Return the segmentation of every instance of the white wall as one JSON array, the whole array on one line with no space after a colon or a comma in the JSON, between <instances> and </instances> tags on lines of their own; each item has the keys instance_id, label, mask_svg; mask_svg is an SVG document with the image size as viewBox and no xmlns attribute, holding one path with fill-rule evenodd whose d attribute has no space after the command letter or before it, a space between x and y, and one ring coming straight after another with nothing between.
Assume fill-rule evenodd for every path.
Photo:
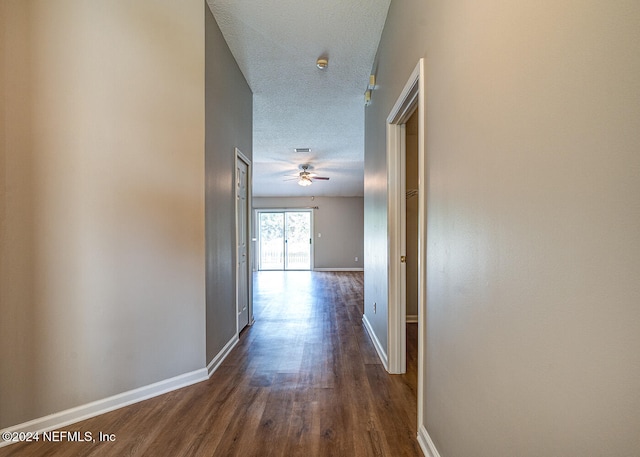
<instances>
[{"instance_id":1,"label":"white wall","mask_svg":"<svg viewBox=\"0 0 640 457\"><path fill-rule=\"evenodd\" d=\"M0 429L204 367L205 361L204 122L204 12L202 1L116 0L107 2L3 0L0 4L1 122L0 127L0 373Z\"/></svg>"},{"instance_id":2,"label":"white wall","mask_svg":"<svg viewBox=\"0 0 640 457\"><path fill-rule=\"evenodd\" d=\"M363 214L363 197L315 197L313 201L308 197L253 197L253 209L264 208L303 208L317 206L318 210L314 210L314 232L313 236L314 262L314 268L363 269L363 229L364 225Z\"/></svg>"},{"instance_id":3,"label":"white wall","mask_svg":"<svg viewBox=\"0 0 640 457\"><path fill-rule=\"evenodd\" d=\"M640 2L620 1L465 2L408 0L392 3L379 49L378 87L366 112L365 199L365 312L386 345L386 302L385 119L419 58L426 57L427 245L427 313L425 422L429 433L443 456L636 456L640 447L640 259L640 59ZM373 316L371 303L378 300L378 314Z\"/></svg>"}]
</instances>

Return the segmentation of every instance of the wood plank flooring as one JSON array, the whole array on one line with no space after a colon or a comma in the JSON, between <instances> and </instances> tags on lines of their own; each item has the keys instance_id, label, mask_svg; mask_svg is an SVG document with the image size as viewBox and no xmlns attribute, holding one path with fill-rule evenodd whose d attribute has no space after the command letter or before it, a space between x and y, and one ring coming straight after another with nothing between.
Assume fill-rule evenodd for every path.
<instances>
[{"instance_id":1,"label":"wood plank flooring","mask_svg":"<svg viewBox=\"0 0 640 457\"><path fill-rule=\"evenodd\" d=\"M254 296L255 324L240 334L240 342L209 380L66 427L67 431L90 431L95 439L99 432L115 434L115 442L81 443L76 442L20 443L0 449L0 457L17 456L254 456L258 457L281 456L391 456L422 456L416 438L417 324L408 324L408 370L406 375L388 375L384 369L362 324L363 300L363 274L348 272L260 272L255 275Z\"/></svg>"}]
</instances>

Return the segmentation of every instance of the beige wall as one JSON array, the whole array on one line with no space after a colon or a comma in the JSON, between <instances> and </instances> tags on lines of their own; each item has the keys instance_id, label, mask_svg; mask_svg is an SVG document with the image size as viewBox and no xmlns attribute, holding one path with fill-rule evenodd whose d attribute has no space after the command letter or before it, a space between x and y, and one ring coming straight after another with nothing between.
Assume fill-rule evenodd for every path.
<instances>
[{"instance_id":1,"label":"beige wall","mask_svg":"<svg viewBox=\"0 0 640 457\"><path fill-rule=\"evenodd\" d=\"M116 0L107 2L3 0L0 4L2 122L0 136L0 349L0 428L126 391L203 367L205 362L204 133L204 22L202 1Z\"/></svg>"},{"instance_id":2,"label":"beige wall","mask_svg":"<svg viewBox=\"0 0 640 457\"><path fill-rule=\"evenodd\" d=\"M426 57L427 238L427 315L425 419L428 431L443 457L578 456L632 456L640 449L640 203L640 52L640 3L633 1L464 2L408 0L392 3L379 50L378 83L371 106L366 109L365 254L373 263L365 272L368 317L372 300L384 300L386 236L384 138L384 121L419 58ZM386 343L386 323L379 306L374 327Z\"/></svg>"},{"instance_id":3,"label":"beige wall","mask_svg":"<svg viewBox=\"0 0 640 457\"><path fill-rule=\"evenodd\" d=\"M315 197L313 201L308 197L254 197L253 202L254 209L265 208L272 208L285 209L292 208L319 207L314 212L314 231L313 235L314 263L314 268L349 268L356 269L363 268L363 197Z\"/></svg>"},{"instance_id":4,"label":"beige wall","mask_svg":"<svg viewBox=\"0 0 640 457\"><path fill-rule=\"evenodd\" d=\"M206 212L207 304L206 330L207 364L211 361L236 333L235 240L235 147L239 148L246 157L252 159L252 93L230 51L210 10L206 7L206 149Z\"/></svg>"}]
</instances>

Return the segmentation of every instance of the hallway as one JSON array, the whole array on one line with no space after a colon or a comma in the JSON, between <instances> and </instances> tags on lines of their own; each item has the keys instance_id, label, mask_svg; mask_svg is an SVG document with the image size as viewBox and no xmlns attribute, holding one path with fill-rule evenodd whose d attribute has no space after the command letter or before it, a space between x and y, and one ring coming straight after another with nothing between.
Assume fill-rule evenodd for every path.
<instances>
[{"instance_id":1,"label":"hallway","mask_svg":"<svg viewBox=\"0 0 640 457\"><path fill-rule=\"evenodd\" d=\"M254 306L255 324L241 333L239 344L209 380L189 387L66 427L68 431L91 432L93 439L101 432L115 435L116 441L99 443L59 442L17 444L0 449L0 456L141 456L145 455L176 456L422 456L416 438L416 376L417 329L415 324L408 326L408 374L390 376L385 372L362 325L363 273L299 272L260 272L255 275Z\"/></svg>"}]
</instances>

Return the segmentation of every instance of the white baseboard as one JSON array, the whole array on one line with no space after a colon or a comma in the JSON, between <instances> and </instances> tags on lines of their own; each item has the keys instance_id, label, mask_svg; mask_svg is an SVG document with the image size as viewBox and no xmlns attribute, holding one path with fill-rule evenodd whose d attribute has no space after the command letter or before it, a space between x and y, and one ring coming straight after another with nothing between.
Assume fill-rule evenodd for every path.
<instances>
[{"instance_id":1,"label":"white baseboard","mask_svg":"<svg viewBox=\"0 0 640 457\"><path fill-rule=\"evenodd\" d=\"M322 271L333 272L331 271L340 272L344 271L347 272L360 272L364 271L364 268L357 268L353 267L355 268L314 268L313 271L324 272Z\"/></svg>"},{"instance_id":2,"label":"white baseboard","mask_svg":"<svg viewBox=\"0 0 640 457\"><path fill-rule=\"evenodd\" d=\"M213 374L228 355L234 347L238 344L239 340L238 336L236 333L211 361L207 366L207 379Z\"/></svg>"},{"instance_id":3,"label":"white baseboard","mask_svg":"<svg viewBox=\"0 0 640 457\"><path fill-rule=\"evenodd\" d=\"M416 315L406 315L406 323L418 323L418 316Z\"/></svg>"},{"instance_id":4,"label":"white baseboard","mask_svg":"<svg viewBox=\"0 0 640 457\"><path fill-rule=\"evenodd\" d=\"M363 318L362 318L364 326L372 341L380 359L386 371L389 371L388 358L386 351L382 346L369 321L366 315L363 315Z\"/></svg>"},{"instance_id":5,"label":"white baseboard","mask_svg":"<svg viewBox=\"0 0 640 457\"><path fill-rule=\"evenodd\" d=\"M0 433L9 432L44 432L57 429L81 421L154 397L203 381L208 379L206 369L202 368L197 370L109 397L36 419L1 430ZM0 448L12 443L0 439Z\"/></svg>"},{"instance_id":6,"label":"white baseboard","mask_svg":"<svg viewBox=\"0 0 640 457\"><path fill-rule=\"evenodd\" d=\"M440 455L436 448L427 431L423 424L421 425L418 430L417 438L425 457L440 457Z\"/></svg>"},{"instance_id":7,"label":"white baseboard","mask_svg":"<svg viewBox=\"0 0 640 457\"><path fill-rule=\"evenodd\" d=\"M206 367L119 394L36 419L1 430L0 433L9 432L37 432L41 433L57 429L145 400L206 380L212 375L239 341L237 333L230 340ZM12 443L0 439L0 448Z\"/></svg>"}]
</instances>

